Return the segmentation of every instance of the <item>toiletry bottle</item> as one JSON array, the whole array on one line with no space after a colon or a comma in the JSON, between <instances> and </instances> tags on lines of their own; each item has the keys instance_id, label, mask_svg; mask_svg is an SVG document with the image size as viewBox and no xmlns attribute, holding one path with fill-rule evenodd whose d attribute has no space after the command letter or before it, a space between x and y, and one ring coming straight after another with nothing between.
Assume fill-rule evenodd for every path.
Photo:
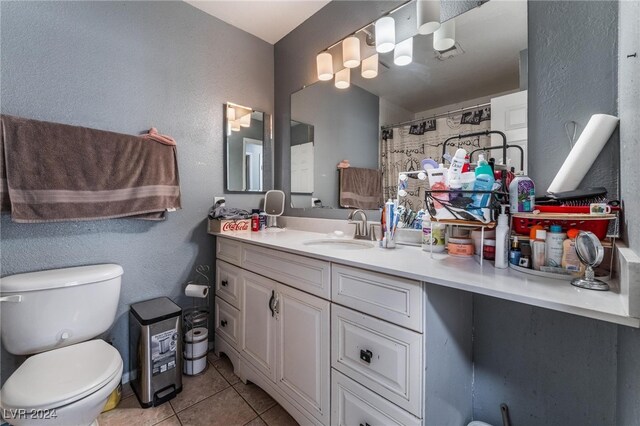
<instances>
[{"instance_id":1,"label":"toiletry bottle","mask_svg":"<svg viewBox=\"0 0 640 426\"><path fill-rule=\"evenodd\" d=\"M521 253L519 262L518 266L525 268L531 268L531 251L532 253L531 242L534 240L528 241L525 240L520 243L520 247Z\"/></svg>"},{"instance_id":2,"label":"toiletry bottle","mask_svg":"<svg viewBox=\"0 0 640 426\"><path fill-rule=\"evenodd\" d=\"M451 178L449 181L449 188L452 192L449 193L449 197L451 201L461 196L462 196L462 191L461 193L462 185L461 180L457 178Z\"/></svg>"},{"instance_id":3,"label":"toiletry bottle","mask_svg":"<svg viewBox=\"0 0 640 426\"><path fill-rule=\"evenodd\" d=\"M533 269L540 270L542 266L545 266L545 262L546 256L545 252L546 250L546 237L547 231L538 229L536 232L536 238L531 242L532 258Z\"/></svg>"},{"instance_id":4,"label":"toiletry bottle","mask_svg":"<svg viewBox=\"0 0 640 426\"><path fill-rule=\"evenodd\" d=\"M562 227L559 225L551 225L550 230L546 236L546 245L545 249L546 253L546 259L545 263L547 266L560 267L562 262L563 248L563 243L566 238L566 234L562 232Z\"/></svg>"},{"instance_id":5,"label":"toiletry bottle","mask_svg":"<svg viewBox=\"0 0 640 426\"><path fill-rule=\"evenodd\" d=\"M532 180L520 172L510 183L508 187L510 204L510 212L514 213L519 212L530 212L534 210L535 202L535 193L534 184Z\"/></svg>"},{"instance_id":6,"label":"toiletry bottle","mask_svg":"<svg viewBox=\"0 0 640 426\"><path fill-rule=\"evenodd\" d=\"M511 249L509 255L509 263L518 266L520 262L521 255L521 251L519 241L517 236L514 236L512 241L511 244Z\"/></svg>"},{"instance_id":7,"label":"toiletry bottle","mask_svg":"<svg viewBox=\"0 0 640 426\"><path fill-rule=\"evenodd\" d=\"M491 194L487 192L493 190L494 179L493 172L482 154L479 155L478 165L475 170L475 176L474 191L486 191L486 193L474 193L472 197L474 207L479 208L483 208L488 206Z\"/></svg>"},{"instance_id":8,"label":"toiletry bottle","mask_svg":"<svg viewBox=\"0 0 640 426\"><path fill-rule=\"evenodd\" d=\"M259 210L255 209L252 210L251 221L251 231L256 232L260 230L260 225Z\"/></svg>"},{"instance_id":9,"label":"toiletry bottle","mask_svg":"<svg viewBox=\"0 0 640 426\"><path fill-rule=\"evenodd\" d=\"M260 230L265 230L267 226L267 216L265 211L261 210L259 214L260 224Z\"/></svg>"},{"instance_id":10,"label":"toiletry bottle","mask_svg":"<svg viewBox=\"0 0 640 426\"><path fill-rule=\"evenodd\" d=\"M542 225L538 224L537 224L530 227L530 232L529 236L531 241L535 240L536 238L536 234L537 230L543 230L544 228Z\"/></svg>"},{"instance_id":11,"label":"toiletry bottle","mask_svg":"<svg viewBox=\"0 0 640 426\"><path fill-rule=\"evenodd\" d=\"M427 252L440 253L445 250L445 233L446 225L435 221L431 221L425 217L422 222L422 249Z\"/></svg>"},{"instance_id":12,"label":"toiletry bottle","mask_svg":"<svg viewBox=\"0 0 640 426\"><path fill-rule=\"evenodd\" d=\"M563 248L562 261L561 266L568 271L575 272L581 272L584 270L584 266L578 257L576 252L575 245L575 240L578 235L580 231L576 229L569 229L567 232L567 239L564 240L563 244Z\"/></svg>"},{"instance_id":13,"label":"toiletry bottle","mask_svg":"<svg viewBox=\"0 0 640 426\"><path fill-rule=\"evenodd\" d=\"M454 156L452 157L450 166L448 172L448 176L449 180L455 179L459 180L463 168L465 164L465 158L467 154L466 150L460 147L456 152Z\"/></svg>"},{"instance_id":14,"label":"toiletry bottle","mask_svg":"<svg viewBox=\"0 0 640 426\"><path fill-rule=\"evenodd\" d=\"M442 164L441 164L438 169L428 169L427 172L429 185L431 190L435 191L442 190L448 190L447 179L447 169L444 168ZM449 199L449 193L433 193L433 198L437 200L448 201ZM436 201L435 200L434 204L435 210L439 210L443 208L442 204Z\"/></svg>"},{"instance_id":15,"label":"toiletry bottle","mask_svg":"<svg viewBox=\"0 0 640 426\"><path fill-rule=\"evenodd\" d=\"M508 221L508 216L506 213L506 205L501 205L502 211L498 218L498 224L496 228L496 237L495 260L495 267L498 268L503 269L508 267L508 258L509 254L508 252L510 231Z\"/></svg>"},{"instance_id":16,"label":"toiletry bottle","mask_svg":"<svg viewBox=\"0 0 640 426\"><path fill-rule=\"evenodd\" d=\"M465 173L470 171L470 158L469 154L466 154L465 157L465 162L461 171L461 173Z\"/></svg>"}]
</instances>

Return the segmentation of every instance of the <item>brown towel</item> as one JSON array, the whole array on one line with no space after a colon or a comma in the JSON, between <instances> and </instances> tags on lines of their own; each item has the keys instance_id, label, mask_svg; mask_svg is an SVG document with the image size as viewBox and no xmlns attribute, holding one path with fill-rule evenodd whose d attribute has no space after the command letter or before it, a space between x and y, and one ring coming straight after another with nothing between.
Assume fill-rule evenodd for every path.
<instances>
[{"instance_id":1,"label":"brown towel","mask_svg":"<svg viewBox=\"0 0 640 426\"><path fill-rule=\"evenodd\" d=\"M340 169L340 206L346 208L378 209L384 204L383 195L382 172L375 169L370 169L349 167L349 168Z\"/></svg>"},{"instance_id":2,"label":"brown towel","mask_svg":"<svg viewBox=\"0 0 640 426\"><path fill-rule=\"evenodd\" d=\"M24 223L106 219L131 216L149 220L163 220L166 209L181 209L179 181L175 146L169 146L146 138L80 127L1 115L1 149L4 155L0 162L2 211L11 210L12 221Z\"/></svg>"}]
</instances>

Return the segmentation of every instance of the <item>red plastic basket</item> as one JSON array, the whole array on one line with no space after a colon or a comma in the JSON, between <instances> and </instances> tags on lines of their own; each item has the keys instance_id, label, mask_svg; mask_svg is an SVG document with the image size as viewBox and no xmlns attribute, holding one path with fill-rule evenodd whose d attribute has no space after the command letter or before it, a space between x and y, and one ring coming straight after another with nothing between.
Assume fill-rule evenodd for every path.
<instances>
[{"instance_id":1,"label":"red plastic basket","mask_svg":"<svg viewBox=\"0 0 640 426\"><path fill-rule=\"evenodd\" d=\"M553 213L546 215L543 213L534 217L530 217L534 215L527 215L527 217L523 217L518 214L514 215L512 221L514 231L518 234L525 235L529 235L531 227L535 225L542 225L545 229L549 229L551 225L561 225L564 233L569 229L575 229L593 232L601 241L606 238L609 225L609 221L615 219L615 217L595 218L590 215L585 215L575 214L570 217L566 218L553 217Z\"/></svg>"}]
</instances>

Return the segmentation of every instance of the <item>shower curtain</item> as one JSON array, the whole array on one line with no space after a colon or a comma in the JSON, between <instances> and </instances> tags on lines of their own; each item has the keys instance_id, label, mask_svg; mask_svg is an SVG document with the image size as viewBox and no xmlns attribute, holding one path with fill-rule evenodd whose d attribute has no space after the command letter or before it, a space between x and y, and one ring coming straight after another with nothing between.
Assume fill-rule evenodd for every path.
<instances>
[{"instance_id":1,"label":"shower curtain","mask_svg":"<svg viewBox=\"0 0 640 426\"><path fill-rule=\"evenodd\" d=\"M490 108L486 107L436 119L428 119L422 122L382 130L381 135L380 151L383 180L384 200L397 198L398 182L398 174L402 171L418 171L422 169L421 160L432 157L438 164L442 162L442 145L447 138L460 134L482 131L491 129L490 114ZM425 189L428 189L428 182L411 177L408 181L407 195L399 199L400 204L415 211L425 208ZM491 146L491 140L489 136L482 136L450 141L457 144L446 149L452 156L457 148L464 148L469 152L477 148Z\"/></svg>"}]
</instances>

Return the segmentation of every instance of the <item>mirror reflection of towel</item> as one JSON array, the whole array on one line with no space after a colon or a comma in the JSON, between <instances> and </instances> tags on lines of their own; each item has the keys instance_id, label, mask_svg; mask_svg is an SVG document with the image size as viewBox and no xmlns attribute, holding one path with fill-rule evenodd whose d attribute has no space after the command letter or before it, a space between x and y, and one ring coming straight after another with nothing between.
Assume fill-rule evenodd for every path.
<instances>
[{"instance_id":1,"label":"mirror reflection of towel","mask_svg":"<svg viewBox=\"0 0 640 426\"><path fill-rule=\"evenodd\" d=\"M340 206L344 208L378 209L384 204L382 186L382 171L375 169L370 169L349 167L351 168L340 169Z\"/></svg>"}]
</instances>

